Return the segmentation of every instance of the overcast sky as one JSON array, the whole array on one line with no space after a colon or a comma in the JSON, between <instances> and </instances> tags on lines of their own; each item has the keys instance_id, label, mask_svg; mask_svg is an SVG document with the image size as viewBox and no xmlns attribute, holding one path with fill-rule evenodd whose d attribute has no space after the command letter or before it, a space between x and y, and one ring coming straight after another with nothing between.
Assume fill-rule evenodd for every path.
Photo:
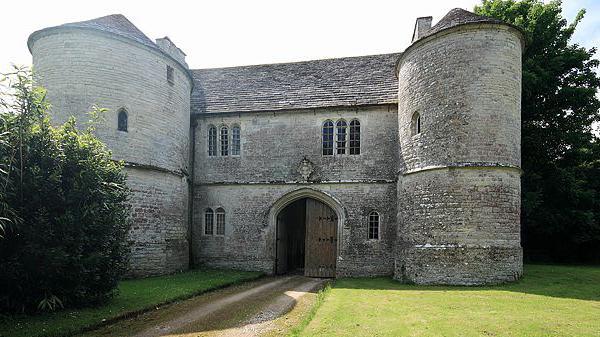
<instances>
[{"instance_id":1,"label":"overcast sky","mask_svg":"<svg viewBox=\"0 0 600 337\"><path fill-rule=\"evenodd\" d=\"M0 71L5 71L11 63L30 65L31 57L26 46L27 37L35 30L64 23L86 20L110 14L122 13L152 39L168 36L187 54L187 61L191 68L203 68L294 61L336 57L398 52L409 45L416 16L433 16L434 24L447 12L455 7L471 10L478 0L452 0L382 1L376 0L354 1L303 0L299 1L234 1L224 0L187 2L174 0L150 1L105 0L93 1L47 0L43 1L9 0L0 2L0 24ZM586 8L588 13L578 29L575 41L588 47L600 46L600 0L564 0L565 17L571 22L579 8Z\"/></svg>"}]
</instances>

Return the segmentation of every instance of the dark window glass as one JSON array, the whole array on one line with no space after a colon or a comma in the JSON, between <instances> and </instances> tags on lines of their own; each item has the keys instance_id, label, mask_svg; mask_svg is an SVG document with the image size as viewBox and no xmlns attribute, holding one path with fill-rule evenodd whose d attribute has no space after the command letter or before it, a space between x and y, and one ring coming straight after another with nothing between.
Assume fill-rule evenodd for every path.
<instances>
[{"instance_id":1,"label":"dark window glass","mask_svg":"<svg viewBox=\"0 0 600 337\"><path fill-rule=\"evenodd\" d=\"M208 152L209 156L216 156L217 154L217 131L216 127L212 126L209 127L208 138Z\"/></svg>"},{"instance_id":2,"label":"dark window glass","mask_svg":"<svg viewBox=\"0 0 600 337\"><path fill-rule=\"evenodd\" d=\"M235 125L232 129L232 143L231 154L234 155L240 155L241 145L241 132L240 127L236 126Z\"/></svg>"},{"instance_id":3,"label":"dark window glass","mask_svg":"<svg viewBox=\"0 0 600 337\"><path fill-rule=\"evenodd\" d=\"M221 152L221 156L228 156L229 154L229 136L228 129L226 126L222 126L220 130L220 140Z\"/></svg>"},{"instance_id":4,"label":"dark window glass","mask_svg":"<svg viewBox=\"0 0 600 337\"><path fill-rule=\"evenodd\" d=\"M212 209L206 209L205 212L205 232L204 230L205 235L213 235L213 230L214 214Z\"/></svg>"},{"instance_id":5,"label":"dark window glass","mask_svg":"<svg viewBox=\"0 0 600 337\"><path fill-rule=\"evenodd\" d=\"M225 231L225 213L224 209L220 208L219 207L216 211L216 235L224 235Z\"/></svg>"},{"instance_id":6,"label":"dark window glass","mask_svg":"<svg viewBox=\"0 0 600 337\"><path fill-rule=\"evenodd\" d=\"M339 120L336 124L336 148L337 154L346 154L347 134L347 125L346 121L343 120Z\"/></svg>"},{"instance_id":7,"label":"dark window glass","mask_svg":"<svg viewBox=\"0 0 600 337\"><path fill-rule=\"evenodd\" d=\"M369 214L368 233L368 239L372 239L377 240L379 239L379 235L380 217L378 213L374 211Z\"/></svg>"},{"instance_id":8,"label":"dark window glass","mask_svg":"<svg viewBox=\"0 0 600 337\"><path fill-rule=\"evenodd\" d=\"M411 124L411 135L413 135L413 136L421 133L421 121L420 114L417 112L415 112L412 117Z\"/></svg>"},{"instance_id":9,"label":"dark window glass","mask_svg":"<svg viewBox=\"0 0 600 337\"><path fill-rule=\"evenodd\" d=\"M322 131L322 151L323 155L333 155L334 139L334 126L332 121L327 121L323 124Z\"/></svg>"},{"instance_id":10,"label":"dark window glass","mask_svg":"<svg viewBox=\"0 0 600 337\"><path fill-rule=\"evenodd\" d=\"M360 154L360 145L361 141L360 134L360 122L357 120L353 120L350 122L349 143L349 151L350 155L356 155Z\"/></svg>"},{"instance_id":11,"label":"dark window glass","mask_svg":"<svg viewBox=\"0 0 600 337\"><path fill-rule=\"evenodd\" d=\"M128 116L126 111L122 109L122 110L119 111L118 116L118 130L127 132L128 130Z\"/></svg>"},{"instance_id":12,"label":"dark window glass","mask_svg":"<svg viewBox=\"0 0 600 337\"><path fill-rule=\"evenodd\" d=\"M169 84L173 85L174 83L174 68L168 65L167 66L167 80Z\"/></svg>"}]
</instances>

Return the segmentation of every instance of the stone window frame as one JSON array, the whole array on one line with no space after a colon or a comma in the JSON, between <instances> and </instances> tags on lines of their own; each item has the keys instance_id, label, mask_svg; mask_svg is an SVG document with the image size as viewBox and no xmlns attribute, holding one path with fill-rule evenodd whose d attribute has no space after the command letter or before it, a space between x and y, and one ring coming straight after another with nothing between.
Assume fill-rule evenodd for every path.
<instances>
[{"instance_id":1,"label":"stone window frame","mask_svg":"<svg viewBox=\"0 0 600 337\"><path fill-rule=\"evenodd\" d=\"M349 153L348 148L349 130L349 126L345 119L341 118L336 121L334 129L334 155L345 155ZM343 140L339 140L341 135L343 135ZM344 144L341 146L340 148L340 144ZM339 131L343 130L343 132Z\"/></svg>"},{"instance_id":2,"label":"stone window frame","mask_svg":"<svg viewBox=\"0 0 600 337\"><path fill-rule=\"evenodd\" d=\"M224 236L225 234L226 220L226 213L223 207L217 207L215 211L215 228L214 235L217 236Z\"/></svg>"},{"instance_id":3,"label":"stone window frame","mask_svg":"<svg viewBox=\"0 0 600 337\"><path fill-rule=\"evenodd\" d=\"M167 81L172 87L174 84L174 69L172 66L168 65L166 65L166 75Z\"/></svg>"},{"instance_id":4,"label":"stone window frame","mask_svg":"<svg viewBox=\"0 0 600 337\"><path fill-rule=\"evenodd\" d=\"M410 127L411 136L414 137L420 135L422 132L422 122L421 115L419 111L415 111L411 116Z\"/></svg>"},{"instance_id":5,"label":"stone window frame","mask_svg":"<svg viewBox=\"0 0 600 337\"><path fill-rule=\"evenodd\" d=\"M231 156L236 157L242 156L241 155L242 151L241 140L241 126L236 123L231 125L231 137L230 152ZM238 132L237 139L237 145L236 142L236 137L235 130L239 131ZM237 150L237 153L234 152Z\"/></svg>"},{"instance_id":6,"label":"stone window frame","mask_svg":"<svg viewBox=\"0 0 600 337\"><path fill-rule=\"evenodd\" d=\"M203 236L213 236L215 232L215 212L212 208L208 207L204 209L203 224L203 230L202 232ZM209 214L211 219L210 224L210 231L208 231L208 222Z\"/></svg>"},{"instance_id":7,"label":"stone window frame","mask_svg":"<svg viewBox=\"0 0 600 337\"><path fill-rule=\"evenodd\" d=\"M361 121L357 118L351 118L349 123L345 118L340 118L335 121L332 119L325 119L321 124L320 134L321 136L321 155L325 157L336 156L352 155L353 156L361 154ZM340 141L340 127L344 129L345 136L343 141ZM345 144L341 149L340 143ZM344 125L339 124L344 123Z\"/></svg>"},{"instance_id":8,"label":"stone window frame","mask_svg":"<svg viewBox=\"0 0 600 337\"><path fill-rule=\"evenodd\" d=\"M359 119L355 118L350 121L348 125L348 155L361 155L361 123ZM353 136L355 136L354 138L353 140Z\"/></svg>"},{"instance_id":9,"label":"stone window frame","mask_svg":"<svg viewBox=\"0 0 600 337\"><path fill-rule=\"evenodd\" d=\"M211 157L217 157L219 152L219 140L218 136L219 132L216 126L211 124L209 126L208 124L207 139L207 144L208 156ZM214 134L211 134L212 131L214 131Z\"/></svg>"},{"instance_id":10,"label":"stone window frame","mask_svg":"<svg viewBox=\"0 0 600 337\"><path fill-rule=\"evenodd\" d=\"M222 124L218 129L218 152L221 157L226 157L230 155L230 135L229 128L226 124ZM225 131L226 133L223 132Z\"/></svg>"},{"instance_id":11,"label":"stone window frame","mask_svg":"<svg viewBox=\"0 0 600 337\"><path fill-rule=\"evenodd\" d=\"M126 108L122 107L117 110L117 130L123 132L128 132L129 130L129 114ZM124 120L124 124L121 122ZM124 118L122 121L122 117L124 117Z\"/></svg>"},{"instance_id":12,"label":"stone window frame","mask_svg":"<svg viewBox=\"0 0 600 337\"><path fill-rule=\"evenodd\" d=\"M381 236L382 218L381 213L376 210L372 210L368 213L367 220L367 239L370 241L377 241L381 240ZM376 222L376 231L372 230L372 225Z\"/></svg>"},{"instance_id":13,"label":"stone window frame","mask_svg":"<svg viewBox=\"0 0 600 337\"><path fill-rule=\"evenodd\" d=\"M335 152L335 123L331 119L327 119L321 123L320 136L321 134L321 152L322 156L333 156ZM326 131L327 128L327 133Z\"/></svg>"}]
</instances>

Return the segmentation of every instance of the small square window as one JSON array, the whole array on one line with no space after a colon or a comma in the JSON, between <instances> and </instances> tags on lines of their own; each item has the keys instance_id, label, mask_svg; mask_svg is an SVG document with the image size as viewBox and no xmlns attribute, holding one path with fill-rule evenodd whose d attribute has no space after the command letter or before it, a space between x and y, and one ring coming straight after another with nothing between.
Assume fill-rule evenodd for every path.
<instances>
[{"instance_id":1,"label":"small square window","mask_svg":"<svg viewBox=\"0 0 600 337\"><path fill-rule=\"evenodd\" d=\"M173 85L174 83L174 68L168 65L167 66L167 80L169 84Z\"/></svg>"}]
</instances>

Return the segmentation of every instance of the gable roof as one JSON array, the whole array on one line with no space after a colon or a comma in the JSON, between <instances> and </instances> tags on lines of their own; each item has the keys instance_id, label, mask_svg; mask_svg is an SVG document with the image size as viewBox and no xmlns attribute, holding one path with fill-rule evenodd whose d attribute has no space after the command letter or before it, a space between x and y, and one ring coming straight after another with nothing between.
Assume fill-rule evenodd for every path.
<instances>
[{"instance_id":1,"label":"gable roof","mask_svg":"<svg viewBox=\"0 0 600 337\"><path fill-rule=\"evenodd\" d=\"M194 83L191 101L192 113L244 112L253 111L269 111L325 107L392 104L397 102L397 79L394 73L395 64L400 53L308 61L302 62L258 65L223 68L192 70Z\"/></svg>"}]
</instances>

